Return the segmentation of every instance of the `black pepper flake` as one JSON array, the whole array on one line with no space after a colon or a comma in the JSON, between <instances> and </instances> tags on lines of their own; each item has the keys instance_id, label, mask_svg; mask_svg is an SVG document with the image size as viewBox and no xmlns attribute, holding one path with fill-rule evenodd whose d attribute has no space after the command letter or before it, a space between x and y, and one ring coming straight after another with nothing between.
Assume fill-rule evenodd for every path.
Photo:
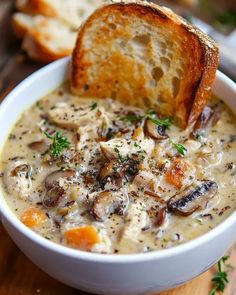
<instances>
[{"instance_id":1,"label":"black pepper flake","mask_svg":"<svg viewBox=\"0 0 236 295\"><path fill-rule=\"evenodd\" d=\"M16 135L14 134L10 134L8 138L10 140L15 140L16 139Z\"/></svg>"},{"instance_id":2,"label":"black pepper flake","mask_svg":"<svg viewBox=\"0 0 236 295\"><path fill-rule=\"evenodd\" d=\"M203 217L208 218L211 220L213 219L213 218L212 214L208 213L209 214L202 214L201 217L205 218Z\"/></svg>"},{"instance_id":3,"label":"black pepper flake","mask_svg":"<svg viewBox=\"0 0 236 295\"><path fill-rule=\"evenodd\" d=\"M178 233L176 233L176 236L179 241L180 239L180 234Z\"/></svg>"},{"instance_id":4,"label":"black pepper flake","mask_svg":"<svg viewBox=\"0 0 236 295\"><path fill-rule=\"evenodd\" d=\"M236 141L236 135L230 135L229 139L229 143L232 143Z\"/></svg>"},{"instance_id":5,"label":"black pepper flake","mask_svg":"<svg viewBox=\"0 0 236 295\"><path fill-rule=\"evenodd\" d=\"M223 215L225 211L229 210L231 207L230 206L226 206L223 208L222 209L219 213L219 216L222 216Z\"/></svg>"},{"instance_id":6,"label":"black pepper flake","mask_svg":"<svg viewBox=\"0 0 236 295\"><path fill-rule=\"evenodd\" d=\"M14 161L18 160L23 159L23 157L15 156L17 157L8 158L9 161Z\"/></svg>"},{"instance_id":7,"label":"black pepper flake","mask_svg":"<svg viewBox=\"0 0 236 295\"><path fill-rule=\"evenodd\" d=\"M30 132L28 131L30 130L26 130L24 131L20 134L24 135Z\"/></svg>"},{"instance_id":8,"label":"black pepper flake","mask_svg":"<svg viewBox=\"0 0 236 295\"><path fill-rule=\"evenodd\" d=\"M231 163L227 163L225 166L227 170L231 170L235 167L234 166L233 162L229 162Z\"/></svg>"}]
</instances>

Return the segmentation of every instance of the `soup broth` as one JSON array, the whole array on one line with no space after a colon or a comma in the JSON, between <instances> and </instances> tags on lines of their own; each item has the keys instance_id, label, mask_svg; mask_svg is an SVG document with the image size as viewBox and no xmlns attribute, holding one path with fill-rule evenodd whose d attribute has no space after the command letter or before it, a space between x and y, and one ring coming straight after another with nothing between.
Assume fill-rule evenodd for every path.
<instances>
[{"instance_id":1,"label":"soup broth","mask_svg":"<svg viewBox=\"0 0 236 295\"><path fill-rule=\"evenodd\" d=\"M82 250L106 254L137 253L169 248L193 239L209 231L231 214L236 208L235 190L236 186L236 118L220 99L213 97L193 129L182 130L175 126L170 118L160 118L151 111L125 105L110 99L99 100L79 98L71 95L67 83L41 99L23 114L12 130L1 153L1 182L5 189L5 197L10 207L24 224L45 238L64 245Z\"/></svg>"}]
</instances>

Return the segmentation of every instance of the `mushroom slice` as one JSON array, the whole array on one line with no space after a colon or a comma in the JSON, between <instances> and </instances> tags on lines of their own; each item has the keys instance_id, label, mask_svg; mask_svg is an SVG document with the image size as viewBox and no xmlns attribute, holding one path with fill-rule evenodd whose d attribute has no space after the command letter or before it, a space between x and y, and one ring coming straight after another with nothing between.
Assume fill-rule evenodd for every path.
<instances>
[{"instance_id":1,"label":"mushroom slice","mask_svg":"<svg viewBox=\"0 0 236 295\"><path fill-rule=\"evenodd\" d=\"M11 171L11 176L17 176L21 177L23 176L27 178L30 178L32 174L32 167L30 165L26 164L21 164L17 166Z\"/></svg>"},{"instance_id":2,"label":"mushroom slice","mask_svg":"<svg viewBox=\"0 0 236 295\"><path fill-rule=\"evenodd\" d=\"M43 153L44 153L48 150L49 146L46 142L47 141L41 140L37 141L36 141L28 144L28 146L29 148L42 154Z\"/></svg>"},{"instance_id":3,"label":"mushroom slice","mask_svg":"<svg viewBox=\"0 0 236 295\"><path fill-rule=\"evenodd\" d=\"M190 215L195 211L199 209L204 209L206 206L209 200L214 197L214 196L218 191L218 186L216 182L209 180L205 180L207 181L202 181L200 185L196 188L188 189L185 190L179 194L172 197L168 202L167 206L169 211L170 211L178 215L181 215L186 216Z\"/></svg>"},{"instance_id":4,"label":"mushroom slice","mask_svg":"<svg viewBox=\"0 0 236 295\"><path fill-rule=\"evenodd\" d=\"M43 205L46 207L55 207L59 202L61 198L65 193L65 192L64 188L63 188L58 185L56 185L49 190L46 193L43 200Z\"/></svg>"},{"instance_id":5,"label":"mushroom slice","mask_svg":"<svg viewBox=\"0 0 236 295\"><path fill-rule=\"evenodd\" d=\"M118 187L122 187L122 180L129 181L127 182L133 181L134 177L137 175L138 171L138 163L140 162L134 159L128 159L120 163L116 160L110 160L109 162L104 165L100 171L100 175L99 179L101 180L101 184L105 184L110 181Z\"/></svg>"},{"instance_id":6,"label":"mushroom slice","mask_svg":"<svg viewBox=\"0 0 236 295\"><path fill-rule=\"evenodd\" d=\"M23 161L18 161L14 162L10 162L8 165L4 174L4 182L6 186L6 188L9 194L13 194L13 195L22 199L26 199L29 195L31 191L32 187L31 179L32 171L32 167L27 163Z\"/></svg>"},{"instance_id":7,"label":"mushroom slice","mask_svg":"<svg viewBox=\"0 0 236 295\"><path fill-rule=\"evenodd\" d=\"M166 128L163 126L154 124L151 120L147 119L146 121L145 128L147 134L151 137L157 140L163 140L168 138L169 137L166 133Z\"/></svg>"},{"instance_id":8,"label":"mushroom slice","mask_svg":"<svg viewBox=\"0 0 236 295\"><path fill-rule=\"evenodd\" d=\"M194 126L194 131L193 129L192 135L194 138L198 138L204 131L204 130L207 126L214 113L213 109L208 106L206 106L196 122Z\"/></svg>"},{"instance_id":9,"label":"mushroom slice","mask_svg":"<svg viewBox=\"0 0 236 295\"><path fill-rule=\"evenodd\" d=\"M59 181L61 178L66 179L72 178L76 176L76 171L72 169L68 169L66 170L57 170L50 173L45 179L45 186L47 190L53 189L52 188L56 185L57 185Z\"/></svg>"},{"instance_id":10,"label":"mushroom slice","mask_svg":"<svg viewBox=\"0 0 236 295\"><path fill-rule=\"evenodd\" d=\"M49 207L55 207L59 202L62 196L66 194L66 189L62 186L60 184L60 179L68 179L72 178L76 176L76 171L71 169L66 169L68 170L57 170L52 172L46 177L45 182L45 187L47 191L46 192L43 201L44 206Z\"/></svg>"},{"instance_id":11,"label":"mushroom slice","mask_svg":"<svg viewBox=\"0 0 236 295\"><path fill-rule=\"evenodd\" d=\"M102 168L100 172L100 179L102 180L110 176L114 175L119 167L119 165L117 161L115 160L111 160L111 161L105 164Z\"/></svg>"},{"instance_id":12,"label":"mushroom slice","mask_svg":"<svg viewBox=\"0 0 236 295\"><path fill-rule=\"evenodd\" d=\"M95 198L93 204L92 209L91 211L94 217L97 221L105 221L111 214L116 213L120 215L124 214L129 204L129 200L128 196L125 192L117 191L103 191Z\"/></svg>"}]
</instances>

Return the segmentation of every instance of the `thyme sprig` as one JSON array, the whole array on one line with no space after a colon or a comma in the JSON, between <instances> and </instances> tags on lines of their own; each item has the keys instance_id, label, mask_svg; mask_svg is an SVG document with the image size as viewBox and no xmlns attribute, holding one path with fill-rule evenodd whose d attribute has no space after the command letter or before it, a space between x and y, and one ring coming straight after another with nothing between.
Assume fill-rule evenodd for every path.
<instances>
[{"instance_id":1,"label":"thyme sprig","mask_svg":"<svg viewBox=\"0 0 236 295\"><path fill-rule=\"evenodd\" d=\"M67 149L70 145L70 143L68 139L62 135L61 131L57 131L54 135L49 134L48 132L44 132L44 133L48 139L52 140L52 142L49 148L49 150L50 154L56 157L59 157L64 149Z\"/></svg>"},{"instance_id":2,"label":"thyme sprig","mask_svg":"<svg viewBox=\"0 0 236 295\"><path fill-rule=\"evenodd\" d=\"M172 145L178 152L180 154L184 156L187 151L187 149L183 144L177 143L176 143L172 140L170 140L172 144Z\"/></svg>"},{"instance_id":3,"label":"thyme sprig","mask_svg":"<svg viewBox=\"0 0 236 295\"><path fill-rule=\"evenodd\" d=\"M226 262L229 258L229 256L223 256L218 262L217 264L218 270L214 277L212 279L212 283L213 281L214 285L209 294L210 295L215 295L217 291L223 292L228 282L229 282L228 277L227 269L229 269L233 267L229 264L226 264Z\"/></svg>"},{"instance_id":4,"label":"thyme sprig","mask_svg":"<svg viewBox=\"0 0 236 295\"><path fill-rule=\"evenodd\" d=\"M163 120L159 119L154 118L151 114L147 114L149 115L146 115L146 118L153 122L156 125L166 127L164 128L169 129L171 125L172 121L170 118L162 119Z\"/></svg>"},{"instance_id":5,"label":"thyme sprig","mask_svg":"<svg viewBox=\"0 0 236 295\"><path fill-rule=\"evenodd\" d=\"M97 102L93 102L90 106L90 109L91 111L97 108L98 104Z\"/></svg>"},{"instance_id":6,"label":"thyme sprig","mask_svg":"<svg viewBox=\"0 0 236 295\"><path fill-rule=\"evenodd\" d=\"M147 114L142 116L134 114L128 114L122 117L121 116L121 120L131 123L137 123L145 119L147 119L151 121L156 125L162 126L169 130L170 127L172 122L171 118L161 119L155 118L153 115L156 113L152 111L149 111Z\"/></svg>"},{"instance_id":7,"label":"thyme sprig","mask_svg":"<svg viewBox=\"0 0 236 295\"><path fill-rule=\"evenodd\" d=\"M123 121L130 123L137 123L141 121L145 118L145 116L141 116L134 114L128 114L126 115L121 117L120 119Z\"/></svg>"}]
</instances>

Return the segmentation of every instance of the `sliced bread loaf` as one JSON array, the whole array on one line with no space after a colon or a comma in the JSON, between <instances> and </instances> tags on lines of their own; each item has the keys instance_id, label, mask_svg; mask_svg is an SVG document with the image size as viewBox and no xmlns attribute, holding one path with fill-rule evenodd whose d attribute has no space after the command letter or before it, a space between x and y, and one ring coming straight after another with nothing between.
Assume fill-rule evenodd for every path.
<instances>
[{"instance_id":1,"label":"sliced bread loaf","mask_svg":"<svg viewBox=\"0 0 236 295\"><path fill-rule=\"evenodd\" d=\"M174 117L176 123L183 127L194 122L202 111L209 97L217 68L219 57L218 47L213 40L165 7L161 7L144 1L128 1L114 2L103 6L92 14L80 29L73 55L72 76L72 90L77 94L83 96L105 98L110 97L128 104L132 104L154 110L161 115Z\"/></svg>"},{"instance_id":2,"label":"sliced bread loaf","mask_svg":"<svg viewBox=\"0 0 236 295\"><path fill-rule=\"evenodd\" d=\"M25 13L34 14L40 14L51 17L56 17L57 15L57 14L54 8L51 4L50 1L44 0L16 0L16 8L20 11ZM57 1L58 0L51 0L53 3Z\"/></svg>"},{"instance_id":3,"label":"sliced bread loaf","mask_svg":"<svg viewBox=\"0 0 236 295\"><path fill-rule=\"evenodd\" d=\"M104 1L101 0L17 0L16 5L17 9L23 12L28 13L35 14L39 14L52 17L56 17L61 19L65 21L70 26L75 29L76 29L80 26L81 22L85 20L94 10L96 8Z\"/></svg>"},{"instance_id":4,"label":"sliced bread loaf","mask_svg":"<svg viewBox=\"0 0 236 295\"><path fill-rule=\"evenodd\" d=\"M22 48L27 51L28 54L32 59L47 62L49 62L65 56L70 55L73 49L75 43L76 37L76 32L72 31L65 23L55 18L51 18L39 15L35 16L31 16L23 13L15 13L13 19L13 23L15 30L16 34L20 37L24 37Z\"/></svg>"}]
</instances>

